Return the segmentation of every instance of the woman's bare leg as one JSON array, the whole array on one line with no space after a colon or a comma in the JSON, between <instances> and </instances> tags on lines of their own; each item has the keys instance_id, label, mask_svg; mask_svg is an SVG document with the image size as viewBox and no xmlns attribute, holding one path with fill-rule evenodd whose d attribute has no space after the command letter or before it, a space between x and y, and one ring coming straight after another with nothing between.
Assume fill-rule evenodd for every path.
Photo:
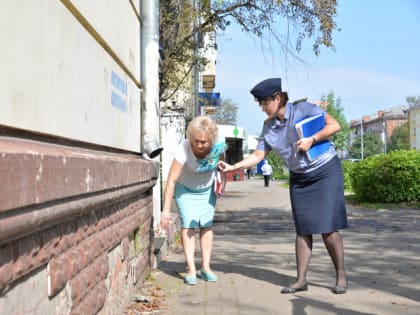
<instances>
[{"instance_id":1,"label":"woman's bare leg","mask_svg":"<svg viewBox=\"0 0 420 315\"><path fill-rule=\"evenodd\" d=\"M200 231L200 244L201 248L202 266L202 270L206 272L207 273L211 273L210 264L212 250L213 238L213 232L211 227L208 228L201 228Z\"/></svg>"},{"instance_id":2,"label":"woman's bare leg","mask_svg":"<svg viewBox=\"0 0 420 315\"><path fill-rule=\"evenodd\" d=\"M195 258L195 229L193 228L182 228L181 233L181 238L185 257L187 266L187 271L188 275L196 275Z\"/></svg>"}]
</instances>

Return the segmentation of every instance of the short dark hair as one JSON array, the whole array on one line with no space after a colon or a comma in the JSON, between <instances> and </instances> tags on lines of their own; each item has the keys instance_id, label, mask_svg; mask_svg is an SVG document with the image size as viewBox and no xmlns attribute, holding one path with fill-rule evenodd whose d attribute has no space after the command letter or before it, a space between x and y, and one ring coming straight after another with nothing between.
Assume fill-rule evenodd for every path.
<instances>
[{"instance_id":1,"label":"short dark hair","mask_svg":"<svg viewBox=\"0 0 420 315\"><path fill-rule=\"evenodd\" d=\"M286 92L281 92L282 105L283 107L289 100L288 93Z\"/></svg>"},{"instance_id":2,"label":"short dark hair","mask_svg":"<svg viewBox=\"0 0 420 315\"><path fill-rule=\"evenodd\" d=\"M260 103L264 101L269 99L274 100L277 95L279 95L281 98L281 105L284 106L289 100L288 93L286 92L275 92L275 93L269 96L268 96L261 100L259 100L259 104Z\"/></svg>"}]
</instances>

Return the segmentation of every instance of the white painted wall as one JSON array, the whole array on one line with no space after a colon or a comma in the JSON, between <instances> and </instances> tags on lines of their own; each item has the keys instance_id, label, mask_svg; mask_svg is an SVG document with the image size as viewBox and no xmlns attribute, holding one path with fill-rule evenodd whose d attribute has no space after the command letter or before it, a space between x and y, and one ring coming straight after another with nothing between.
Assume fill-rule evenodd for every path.
<instances>
[{"instance_id":1,"label":"white painted wall","mask_svg":"<svg viewBox=\"0 0 420 315\"><path fill-rule=\"evenodd\" d=\"M73 3L69 1L40 0L36 1L23 0L19 1L2 1L0 12L0 37L2 41L2 71L0 71L0 124L12 126L20 128L138 152L140 151L140 91L138 87L139 69L139 57L140 25L135 13L128 1L95 0L87 1L72 1L75 6L115 53L117 57L110 55L75 17L63 3ZM128 72L123 70L116 58L120 60ZM102 6L107 6L107 10L97 10Z\"/></svg>"},{"instance_id":2,"label":"white painted wall","mask_svg":"<svg viewBox=\"0 0 420 315\"><path fill-rule=\"evenodd\" d=\"M257 146L258 142L258 135L248 135L247 138L247 150L255 150Z\"/></svg>"},{"instance_id":3,"label":"white painted wall","mask_svg":"<svg viewBox=\"0 0 420 315\"><path fill-rule=\"evenodd\" d=\"M162 144L164 148L162 152L162 172L163 188L166 182L170 167L175 153L177 149L185 137L186 128L185 117L183 113L177 113L167 112L161 115L161 126Z\"/></svg>"},{"instance_id":4,"label":"white painted wall","mask_svg":"<svg viewBox=\"0 0 420 315\"><path fill-rule=\"evenodd\" d=\"M219 133L219 137L227 137L234 138L245 139L247 138L246 131L243 127L238 126L234 125L217 125L218 127Z\"/></svg>"},{"instance_id":5,"label":"white painted wall","mask_svg":"<svg viewBox=\"0 0 420 315\"><path fill-rule=\"evenodd\" d=\"M161 116L161 143L164 149L161 154L161 164L162 192L165 189L168 175L175 153L177 149L185 137L186 127L185 115L182 113L170 111L165 111ZM161 213L159 208L159 211L155 211L154 214L155 218L154 223L154 228L157 228L160 218Z\"/></svg>"},{"instance_id":6,"label":"white painted wall","mask_svg":"<svg viewBox=\"0 0 420 315\"><path fill-rule=\"evenodd\" d=\"M89 22L105 41L112 49L138 81L140 81L140 55L139 51L140 39L140 24L138 18L130 5L129 1L108 0L74 0L70 1ZM137 15L140 9L136 7ZM140 1L132 1L135 3ZM107 8L101 10L100 8Z\"/></svg>"},{"instance_id":7,"label":"white painted wall","mask_svg":"<svg viewBox=\"0 0 420 315\"><path fill-rule=\"evenodd\" d=\"M245 129L242 127L234 125L217 125L218 127L219 132L218 137L222 139L229 138L235 138L242 139L242 148L243 152L247 152L248 140L247 134Z\"/></svg>"}]
</instances>

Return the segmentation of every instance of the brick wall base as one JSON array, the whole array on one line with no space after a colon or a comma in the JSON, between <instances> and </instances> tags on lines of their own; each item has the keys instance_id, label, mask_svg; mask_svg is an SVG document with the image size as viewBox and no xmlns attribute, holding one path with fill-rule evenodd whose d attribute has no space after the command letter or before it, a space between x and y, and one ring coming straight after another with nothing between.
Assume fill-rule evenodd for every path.
<instances>
[{"instance_id":1,"label":"brick wall base","mask_svg":"<svg viewBox=\"0 0 420 315\"><path fill-rule=\"evenodd\" d=\"M1 134L0 132L0 177L3 183L0 188L0 314L122 314L125 307L130 301L136 289L149 273L153 251L153 200L152 189L158 177L159 163L144 159L139 155L89 147L64 141L49 141Z\"/></svg>"}]
</instances>

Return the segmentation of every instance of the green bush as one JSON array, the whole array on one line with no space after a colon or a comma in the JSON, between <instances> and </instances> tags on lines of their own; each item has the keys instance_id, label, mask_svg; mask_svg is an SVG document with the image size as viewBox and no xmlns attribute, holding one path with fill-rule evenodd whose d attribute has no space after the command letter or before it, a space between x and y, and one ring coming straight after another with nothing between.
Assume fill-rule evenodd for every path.
<instances>
[{"instance_id":1,"label":"green bush","mask_svg":"<svg viewBox=\"0 0 420 315\"><path fill-rule=\"evenodd\" d=\"M413 150L397 150L384 155L373 156L353 165L350 171L351 187L358 200L372 202L393 202L416 201L420 201L420 152Z\"/></svg>"},{"instance_id":2,"label":"green bush","mask_svg":"<svg viewBox=\"0 0 420 315\"><path fill-rule=\"evenodd\" d=\"M284 170L281 169L275 169L277 170L273 170L273 178L277 180L285 180L289 179L289 174L282 171Z\"/></svg>"},{"instance_id":3,"label":"green bush","mask_svg":"<svg viewBox=\"0 0 420 315\"><path fill-rule=\"evenodd\" d=\"M350 161L341 161L342 169L343 169L344 183L344 189L347 191L352 191L351 181L350 172L354 165L358 164L357 163Z\"/></svg>"},{"instance_id":4,"label":"green bush","mask_svg":"<svg viewBox=\"0 0 420 315\"><path fill-rule=\"evenodd\" d=\"M273 175L272 175L274 179L288 179L289 174L284 172L284 167L285 163L283 159L277 154L272 151L270 151L266 157L266 158L269 162L269 163L272 167L273 171Z\"/></svg>"}]
</instances>

